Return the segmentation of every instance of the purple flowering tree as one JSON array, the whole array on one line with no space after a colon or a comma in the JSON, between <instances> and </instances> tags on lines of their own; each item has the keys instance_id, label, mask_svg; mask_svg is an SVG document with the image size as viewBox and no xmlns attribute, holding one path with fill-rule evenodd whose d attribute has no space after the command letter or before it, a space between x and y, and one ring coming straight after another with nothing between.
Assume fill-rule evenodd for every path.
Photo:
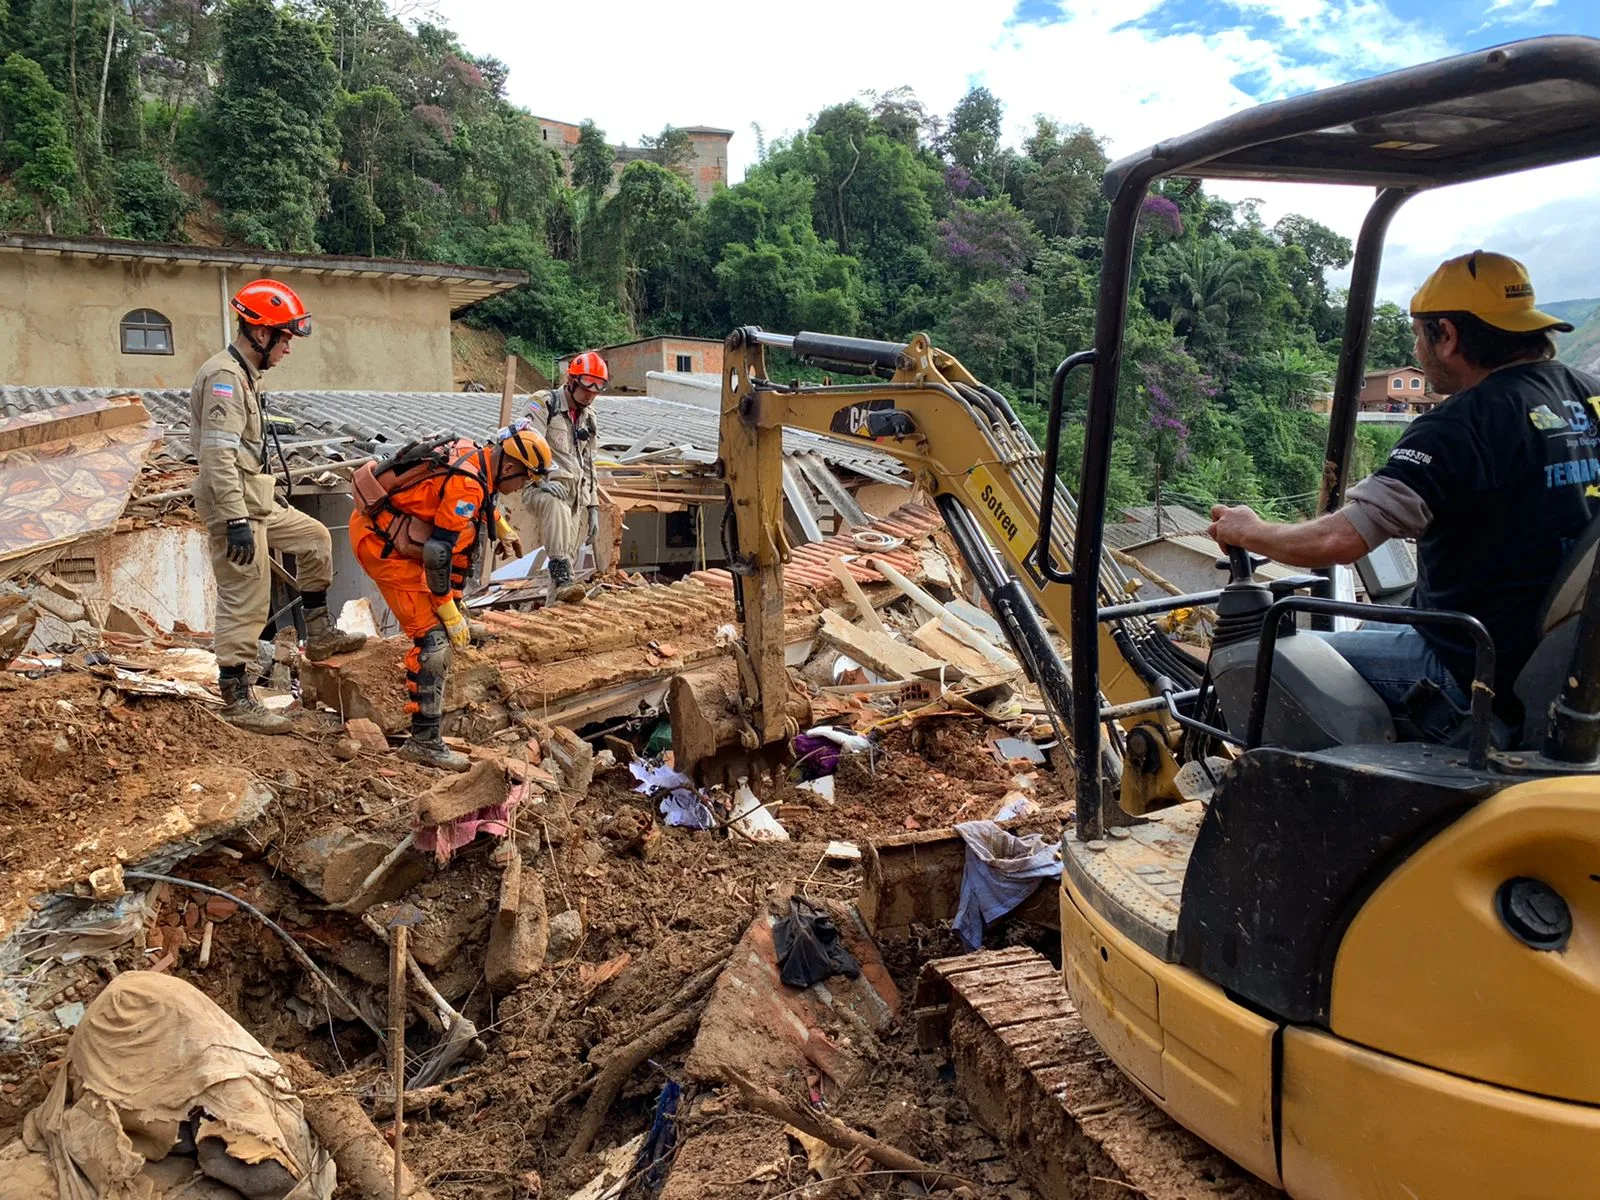
<instances>
[{"instance_id":1,"label":"purple flowering tree","mask_svg":"<svg viewBox=\"0 0 1600 1200\"><path fill-rule=\"evenodd\" d=\"M1167 238L1176 238L1182 235L1184 227L1180 210L1174 201L1164 195L1149 194L1142 203L1138 223L1139 232L1150 234L1158 234Z\"/></svg>"},{"instance_id":2,"label":"purple flowering tree","mask_svg":"<svg viewBox=\"0 0 1600 1200\"><path fill-rule=\"evenodd\" d=\"M1014 275L1025 268L1038 249L1038 237L1027 217L1015 208L1007 198L956 205L949 216L939 223L937 244L941 256L968 280L1001 279Z\"/></svg>"}]
</instances>

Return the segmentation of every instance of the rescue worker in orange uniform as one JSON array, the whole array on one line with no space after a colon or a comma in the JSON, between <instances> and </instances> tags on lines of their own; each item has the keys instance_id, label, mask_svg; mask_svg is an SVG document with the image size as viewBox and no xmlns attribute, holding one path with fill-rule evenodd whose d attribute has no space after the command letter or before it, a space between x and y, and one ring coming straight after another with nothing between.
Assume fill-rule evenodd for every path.
<instances>
[{"instance_id":1,"label":"rescue worker in orange uniform","mask_svg":"<svg viewBox=\"0 0 1600 1200\"><path fill-rule=\"evenodd\" d=\"M413 645L405 660L411 733L399 753L408 759L447 770L466 771L470 759L449 749L441 738L445 681L455 649L464 649L470 642L469 626L459 604L482 530L490 529L503 550L515 557L522 553L510 523L495 509L494 496L513 494L548 473L553 461L549 447L536 432L522 429L482 447L464 438L449 447L446 467L389 495L383 509L371 516L357 508L350 519L349 534L354 552ZM397 551L396 522L411 518L432 527L417 559Z\"/></svg>"},{"instance_id":2,"label":"rescue worker in orange uniform","mask_svg":"<svg viewBox=\"0 0 1600 1200\"><path fill-rule=\"evenodd\" d=\"M224 720L256 733L286 734L292 722L262 706L254 695L246 671L257 666L257 640L271 613L270 551L294 555L306 631L306 656L314 662L359 649L365 638L339 630L327 610L327 592L333 578L330 531L312 517L277 500L268 460L261 376L284 359L296 339L311 336L311 317L298 293L281 282L264 278L242 286L229 302L239 321L235 340L201 365L191 390L191 444L199 467L194 492L198 515L208 529L216 596L214 635Z\"/></svg>"}]
</instances>

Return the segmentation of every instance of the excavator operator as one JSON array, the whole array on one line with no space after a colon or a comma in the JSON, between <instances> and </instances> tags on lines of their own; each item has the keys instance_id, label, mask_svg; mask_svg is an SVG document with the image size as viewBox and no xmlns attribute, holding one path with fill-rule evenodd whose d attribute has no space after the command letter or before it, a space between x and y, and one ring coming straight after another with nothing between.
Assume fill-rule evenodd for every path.
<instances>
[{"instance_id":1,"label":"excavator operator","mask_svg":"<svg viewBox=\"0 0 1600 1200\"><path fill-rule=\"evenodd\" d=\"M1515 717L1512 685L1537 644L1534 615L1567 554L1600 509L1600 380L1555 361L1552 333L1574 327L1537 309L1532 284L1523 263L1482 250L1443 262L1410 302L1416 356L1432 390L1449 398L1413 420L1380 469L1351 487L1342 509L1306 523L1283 524L1267 521L1245 506L1213 508L1210 534L1224 548L1236 546L1290 565L1317 568L1354 562L1391 538L1415 538L1419 560L1414 608L1463 611L1482 622L1496 645L1496 709ZM1473 671L1473 646L1464 632L1454 627L1378 626L1322 635L1366 679L1398 716L1407 713L1408 696L1420 681L1429 681L1458 709L1465 709Z\"/></svg>"}]
</instances>

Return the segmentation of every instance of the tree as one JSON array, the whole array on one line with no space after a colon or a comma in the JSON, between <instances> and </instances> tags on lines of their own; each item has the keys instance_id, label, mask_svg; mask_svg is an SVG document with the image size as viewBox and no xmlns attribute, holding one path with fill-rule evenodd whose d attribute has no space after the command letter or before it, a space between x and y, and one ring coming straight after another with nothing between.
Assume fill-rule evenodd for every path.
<instances>
[{"instance_id":1,"label":"tree","mask_svg":"<svg viewBox=\"0 0 1600 1200\"><path fill-rule=\"evenodd\" d=\"M965 169L991 193L1004 185L1004 181L996 177L995 167L1001 158L1001 147L1003 108L1000 102L987 88L974 87L965 94L952 111L942 135L940 149L951 162Z\"/></svg>"},{"instance_id":2,"label":"tree","mask_svg":"<svg viewBox=\"0 0 1600 1200\"><path fill-rule=\"evenodd\" d=\"M880 93L867 91L862 95L869 103L872 120L878 131L913 150L921 148L924 130L932 129L934 120L909 86L902 86Z\"/></svg>"},{"instance_id":3,"label":"tree","mask_svg":"<svg viewBox=\"0 0 1600 1200\"><path fill-rule=\"evenodd\" d=\"M1262 372L1269 380L1274 397L1284 408L1301 408L1314 398L1327 392L1333 384L1324 364L1298 348L1286 347L1267 353L1258 361Z\"/></svg>"},{"instance_id":4,"label":"tree","mask_svg":"<svg viewBox=\"0 0 1600 1200\"><path fill-rule=\"evenodd\" d=\"M1235 307L1260 298L1247 282L1247 261L1244 256L1213 239L1173 247L1165 262L1171 273L1166 296L1171 321L1177 331L1202 344L1219 342L1223 337Z\"/></svg>"},{"instance_id":5,"label":"tree","mask_svg":"<svg viewBox=\"0 0 1600 1200\"><path fill-rule=\"evenodd\" d=\"M990 279L1007 277L1024 269L1038 249L1039 239L1025 216L1014 208L1008 198L1002 197L993 201L980 201L974 204L957 204L947 218L938 224L940 254L966 279Z\"/></svg>"},{"instance_id":6,"label":"tree","mask_svg":"<svg viewBox=\"0 0 1600 1200\"><path fill-rule=\"evenodd\" d=\"M1099 186L1108 163L1103 141L1084 126L1066 126L1040 115L1025 148L1030 169L1019 173L1019 181L1013 190L1022 209L1029 214L1042 233L1051 236L1075 234L1085 227L1089 214L1099 206Z\"/></svg>"},{"instance_id":7,"label":"tree","mask_svg":"<svg viewBox=\"0 0 1600 1200\"><path fill-rule=\"evenodd\" d=\"M325 210L337 136L333 123L338 76L316 26L267 0L233 0L222 19L222 80L202 128L208 192L219 204L227 230L242 241L268 249L301 251L316 249L316 222Z\"/></svg>"},{"instance_id":8,"label":"tree","mask_svg":"<svg viewBox=\"0 0 1600 1200\"><path fill-rule=\"evenodd\" d=\"M694 144L685 130L668 125L658 135L641 138L641 147L645 150L648 160L670 170L677 170L692 161L694 153Z\"/></svg>"},{"instance_id":9,"label":"tree","mask_svg":"<svg viewBox=\"0 0 1600 1200\"><path fill-rule=\"evenodd\" d=\"M1409 314L1396 303L1385 301L1375 306L1369 338L1365 369L1374 370L1415 364L1415 338Z\"/></svg>"},{"instance_id":10,"label":"tree","mask_svg":"<svg viewBox=\"0 0 1600 1200\"><path fill-rule=\"evenodd\" d=\"M579 138L573 150L571 166L572 185L588 198L591 212L598 209L601 201L612 182L615 151L606 141L604 132L592 120L585 120L580 126Z\"/></svg>"},{"instance_id":11,"label":"tree","mask_svg":"<svg viewBox=\"0 0 1600 1200\"><path fill-rule=\"evenodd\" d=\"M54 232L54 223L72 201L76 182L76 165L68 132L62 117L62 96L50 84L38 62L13 52L0 67L0 161L12 174L12 182L31 202L45 232Z\"/></svg>"},{"instance_id":12,"label":"tree","mask_svg":"<svg viewBox=\"0 0 1600 1200\"><path fill-rule=\"evenodd\" d=\"M116 236L149 241L173 241L181 237L182 221L193 206L162 165L153 158L130 158L118 164L115 174L114 193L118 212L113 227Z\"/></svg>"},{"instance_id":13,"label":"tree","mask_svg":"<svg viewBox=\"0 0 1600 1200\"><path fill-rule=\"evenodd\" d=\"M693 191L683 179L665 168L647 161L630 162L619 177L617 192L606 202L600 218L603 240L600 254L621 308L635 324L652 311L670 307L670 293L677 280L679 263L687 240L688 225L697 210Z\"/></svg>"}]
</instances>

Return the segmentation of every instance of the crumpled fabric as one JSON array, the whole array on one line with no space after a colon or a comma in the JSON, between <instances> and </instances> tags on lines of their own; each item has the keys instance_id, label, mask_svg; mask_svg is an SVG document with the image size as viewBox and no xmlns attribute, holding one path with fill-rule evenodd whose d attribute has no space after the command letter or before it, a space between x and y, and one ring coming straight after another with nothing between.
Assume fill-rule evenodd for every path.
<instances>
[{"instance_id":1,"label":"crumpled fabric","mask_svg":"<svg viewBox=\"0 0 1600 1200\"><path fill-rule=\"evenodd\" d=\"M1014 910L1028 899L1046 878L1060 878L1062 867L1057 851L1039 833L1018 837L989 820L962 823L953 827L967 845L959 906L952 924L969 951L981 947L986 926Z\"/></svg>"},{"instance_id":2,"label":"crumpled fabric","mask_svg":"<svg viewBox=\"0 0 1600 1200\"><path fill-rule=\"evenodd\" d=\"M442 866L448 862L456 851L473 842L481 832L504 839L514 827L516 809L529 788L528 784L519 784L512 790L506 802L481 808L467 815L441 824L423 826L416 831L414 845L421 851L434 854L437 863Z\"/></svg>"},{"instance_id":3,"label":"crumpled fabric","mask_svg":"<svg viewBox=\"0 0 1600 1200\"><path fill-rule=\"evenodd\" d=\"M678 1082L669 1080L660 1093L646 1140L635 1161L634 1173L648 1194L659 1192L664 1184L677 1143L677 1111L682 1095L682 1087Z\"/></svg>"},{"instance_id":4,"label":"crumpled fabric","mask_svg":"<svg viewBox=\"0 0 1600 1200\"><path fill-rule=\"evenodd\" d=\"M635 759L629 766L630 773L640 782L634 792L650 796L665 789L669 793L659 802L659 809L667 826L709 830L715 823L714 815L690 777L665 764L651 765Z\"/></svg>"},{"instance_id":5,"label":"crumpled fabric","mask_svg":"<svg viewBox=\"0 0 1600 1200\"><path fill-rule=\"evenodd\" d=\"M805 988L839 973L855 979L860 973L860 965L843 943L838 928L827 913L796 897L790 900L790 915L779 921L772 932L782 982L790 987Z\"/></svg>"},{"instance_id":6,"label":"crumpled fabric","mask_svg":"<svg viewBox=\"0 0 1600 1200\"><path fill-rule=\"evenodd\" d=\"M301 1104L280 1064L238 1023L195 987L166 974L139 971L122 973L89 1006L68 1047L66 1061L46 1099L26 1117L21 1141L0 1149L0 1200L40 1200L53 1194L38 1183L47 1175L59 1200L157 1200L194 1178L179 1159L164 1161L180 1142L180 1127L199 1109L197 1140L221 1138L230 1156L246 1164L277 1162L298 1182L286 1200L332 1200L336 1168L305 1122ZM206 1195L204 1188L183 1195Z\"/></svg>"}]
</instances>

